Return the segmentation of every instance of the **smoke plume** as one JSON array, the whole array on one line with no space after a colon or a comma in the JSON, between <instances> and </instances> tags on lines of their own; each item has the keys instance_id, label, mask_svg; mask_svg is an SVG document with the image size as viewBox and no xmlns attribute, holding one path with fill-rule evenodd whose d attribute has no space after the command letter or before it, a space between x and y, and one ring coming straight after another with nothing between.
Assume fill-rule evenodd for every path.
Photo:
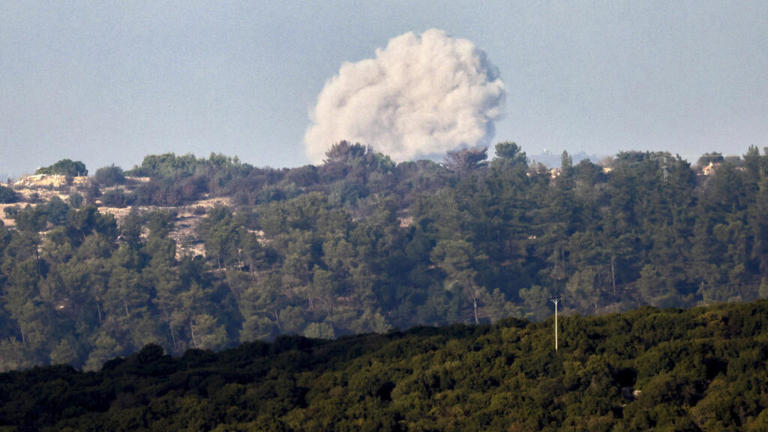
<instances>
[{"instance_id":1,"label":"smoke plume","mask_svg":"<svg viewBox=\"0 0 768 432\"><path fill-rule=\"evenodd\" d=\"M494 133L494 121L500 117L505 94L504 87L497 70L487 59L485 53L468 40L451 38L443 30L431 29L418 36L411 32L392 38L384 49L377 49L375 57L354 63L344 62L336 76L327 81L310 116L311 124L304 137L308 157L314 162L321 162L324 154L334 143L344 140L368 145L398 161L442 153L461 147L488 144Z\"/></svg>"}]
</instances>

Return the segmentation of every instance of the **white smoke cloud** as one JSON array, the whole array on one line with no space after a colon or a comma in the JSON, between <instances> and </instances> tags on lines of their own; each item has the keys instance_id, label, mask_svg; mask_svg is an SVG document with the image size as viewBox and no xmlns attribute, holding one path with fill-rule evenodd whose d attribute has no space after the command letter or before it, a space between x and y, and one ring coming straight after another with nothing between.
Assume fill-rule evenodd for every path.
<instances>
[{"instance_id":1,"label":"white smoke cloud","mask_svg":"<svg viewBox=\"0 0 768 432\"><path fill-rule=\"evenodd\" d=\"M375 58L342 65L337 75L327 81L310 116L311 124L304 137L307 156L314 162L322 161L324 154L334 143L344 140L368 145L398 161L450 151L462 146L486 145L494 135L494 121L500 117L505 94L504 87L496 69L486 58L485 53L468 40L451 38L443 30L431 29L418 36L411 32L392 38L384 49L377 49Z\"/></svg>"}]
</instances>

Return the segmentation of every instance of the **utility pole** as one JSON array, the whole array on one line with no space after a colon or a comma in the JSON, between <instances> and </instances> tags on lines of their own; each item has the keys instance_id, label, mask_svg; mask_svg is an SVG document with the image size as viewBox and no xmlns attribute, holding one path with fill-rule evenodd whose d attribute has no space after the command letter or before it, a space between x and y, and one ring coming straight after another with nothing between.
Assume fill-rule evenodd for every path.
<instances>
[{"instance_id":1,"label":"utility pole","mask_svg":"<svg viewBox=\"0 0 768 432\"><path fill-rule=\"evenodd\" d=\"M555 309L554 322L555 347L555 351L559 350L558 349L558 327L557 320L558 302L560 301L560 297L559 296L555 296L550 299L554 304Z\"/></svg>"}]
</instances>

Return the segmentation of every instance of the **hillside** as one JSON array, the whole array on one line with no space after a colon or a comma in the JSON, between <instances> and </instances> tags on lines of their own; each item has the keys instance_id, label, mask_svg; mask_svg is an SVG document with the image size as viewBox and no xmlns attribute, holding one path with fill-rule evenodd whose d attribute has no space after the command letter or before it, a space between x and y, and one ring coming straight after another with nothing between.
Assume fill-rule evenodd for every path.
<instances>
[{"instance_id":1,"label":"hillside","mask_svg":"<svg viewBox=\"0 0 768 432\"><path fill-rule=\"evenodd\" d=\"M705 154L695 166L665 152L623 152L596 165L588 160L574 165L565 153L557 170L531 163L515 143L499 143L492 161L483 148L450 152L442 164L426 161L396 163L364 146L343 142L330 149L323 164L289 169L258 168L227 156L151 155L129 171L115 166L101 167L89 176L83 163L64 159L25 180L1 188L4 221L0 233L0 371L61 363L96 371L108 358L127 355L152 342L177 356L191 348L219 350L253 340L269 341L286 334L330 338L424 325L489 324L510 317L541 320L551 316L550 295L561 295L564 314L604 314L650 305L661 307L691 307L718 302L739 302L768 297L768 156L752 146L742 158Z\"/></svg>"},{"instance_id":2,"label":"hillside","mask_svg":"<svg viewBox=\"0 0 768 432\"><path fill-rule=\"evenodd\" d=\"M572 316L560 320L560 348L553 351L553 320L536 323L507 319L490 326L455 326L353 336L332 341L282 336L272 343L251 342L219 353L192 349L180 357L168 357L157 344L144 347L139 353L107 362L99 372L82 373L64 365L0 374L0 426L15 426L22 430L147 430L424 431L428 430L529 431L765 430L768 425L768 302L711 306L686 310L660 310L646 307L632 312L591 317Z\"/></svg>"}]
</instances>

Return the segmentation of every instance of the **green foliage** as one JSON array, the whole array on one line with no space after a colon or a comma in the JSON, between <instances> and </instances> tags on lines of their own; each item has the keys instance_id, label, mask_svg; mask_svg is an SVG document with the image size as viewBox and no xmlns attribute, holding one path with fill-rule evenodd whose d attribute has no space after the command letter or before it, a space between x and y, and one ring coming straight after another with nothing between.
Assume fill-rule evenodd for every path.
<instances>
[{"instance_id":1,"label":"green foliage","mask_svg":"<svg viewBox=\"0 0 768 432\"><path fill-rule=\"evenodd\" d=\"M131 204L133 200L133 197L126 194L120 189L110 189L101 195L101 200L102 204L109 207L118 208L122 208L127 206Z\"/></svg>"},{"instance_id":2,"label":"green foliage","mask_svg":"<svg viewBox=\"0 0 768 432\"><path fill-rule=\"evenodd\" d=\"M13 203L17 202L19 198L17 193L12 189L8 187L0 185L0 203Z\"/></svg>"},{"instance_id":3,"label":"green foliage","mask_svg":"<svg viewBox=\"0 0 768 432\"><path fill-rule=\"evenodd\" d=\"M84 199L83 196L78 193L74 193L70 195L69 200L69 205L74 208L80 208L83 204Z\"/></svg>"},{"instance_id":4,"label":"green foliage","mask_svg":"<svg viewBox=\"0 0 768 432\"><path fill-rule=\"evenodd\" d=\"M488 164L484 161L487 157L487 148L476 148L472 149L465 149L448 152L445 160L445 164L450 170L463 175L484 167ZM503 146L502 149L507 151L507 147ZM511 149L507 154L512 153Z\"/></svg>"},{"instance_id":5,"label":"green foliage","mask_svg":"<svg viewBox=\"0 0 768 432\"><path fill-rule=\"evenodd\" d=\"M108 187L123 184L125 183L125 176L122 168L118 167L113 164L111 166L99 168L95 173L93 177L94 181L101 186Z\"/></svg>"},{"instance_id":6,"label":"green foliage","mask_svg":"<svg viewBox=\"0 0 768 432\"><path fill-rule=\"evenodd\" d=\"M61 199L57 196L53 196L43 207L44 210L47 216L48 221L55 225L62 225L66 223L67 217L70 207Z\"/></svg>"},{"instance_id":7,"label":"green foliage","mask_svg":"<svg viewBox=\"0 0 768 432\"><path fill-rule=\"evenodd\" d=\"M160 345L148 344L133 354L107 361L100 369L86 374L64 365L0 374L0 426L25 430L120 430L124 429L287 430L315 431L338 430L608 430L763 430L768 410L768 374L764 365L768 358L768 301L738 305L720 305L683 311L646 308L626 313L587 318L567 315L560 323L563 336L558 352L553 351L552 319L539 324L511 319L489 326L424 327L378 335L362 335L333 340L280 337L272 343L247 343L218 353L192 348L179 357L167 356ZM196 331L217 327L216 318L199 316L193 320ZM64 357L76 350L70 341L62 341L56 355ZM0 351L12 354L14 346L0 342ZM311 330L322 333L322 325Z\"/></svg>"},{"instance_id":8,"label":"green foliage","mask_svg":"<svg viewBox=\"0 0 768 432\"><path fill-rule=\"evenodd\" d=\"M20 210L14 217L17 229L24 231L36 233L42 231L46 228L47 221L47 213L42 205L33 207L28 205Z\"/></svg>"},{"instance_id":9,"label":"green foliage","mask_svg":"<svg viewBox=\"0 0 768 432\"><path fill-rule=\"evenodd\" d=\"M722 154L718 152L709 152L711 153L706 153L701 156L697 161L697 166L701 167L705 167L710 164L721 163L725 160Z\"/></svg>"},{"instance_id":10,"label":"green foliage","mask_svg":"<svg viewBox=\"0 0 768 432\"><path fill-rule=\"evenodd\" d=\"M70 176L68 177L83 176L88 176L88 171L84 163L80 161L74 161L70 159L62 159L50 166L37 169L36 174L44 174L53 175L51 174Z\"/></svg>"},{"instance_id":11,"label":"green foliage","mask_svg":"<svg viewBox=\"0 0 768 432\"><path fill-rule=\"evenodd\" d=\"M323 165L285 169L257 168L220 154L202 158L169 154L149 156L128 174L152 177L102 189L120 173L119 167L104 167L86 187L84 200L73 193L68 204L57 198L23 207L5 207L17 226L0 228L0 340L8 347L22 346L1 363L3 370L62 361L93 370L107 358L132 352L150 342L177 356L189 348L220 349L242 341L271 340L285 334L329 338L422 325L489 324L513 316L541 321L552 314L549 297L560 294L563 313L600 314L651 305L659 307L688 307L718 302L748 301L768 296L768 221L768 156L753 148L742 158L725 158L709 176L666 152L624 152L598 166L586 160L574 165L565 152L559 171L529 165L521 147L511 142L497 144L495 157L486 162L486 149L457 151L443 165L429 161L397 163L363 145L343 142L331 148ZM127 216L116 219L97 210L97 203L118 207L136 205ZM232 206L205 207L196 200L213 197L231 197ZM144 208L150 205L168 206L161 210Z\"/></svg>"}]
</instances>

